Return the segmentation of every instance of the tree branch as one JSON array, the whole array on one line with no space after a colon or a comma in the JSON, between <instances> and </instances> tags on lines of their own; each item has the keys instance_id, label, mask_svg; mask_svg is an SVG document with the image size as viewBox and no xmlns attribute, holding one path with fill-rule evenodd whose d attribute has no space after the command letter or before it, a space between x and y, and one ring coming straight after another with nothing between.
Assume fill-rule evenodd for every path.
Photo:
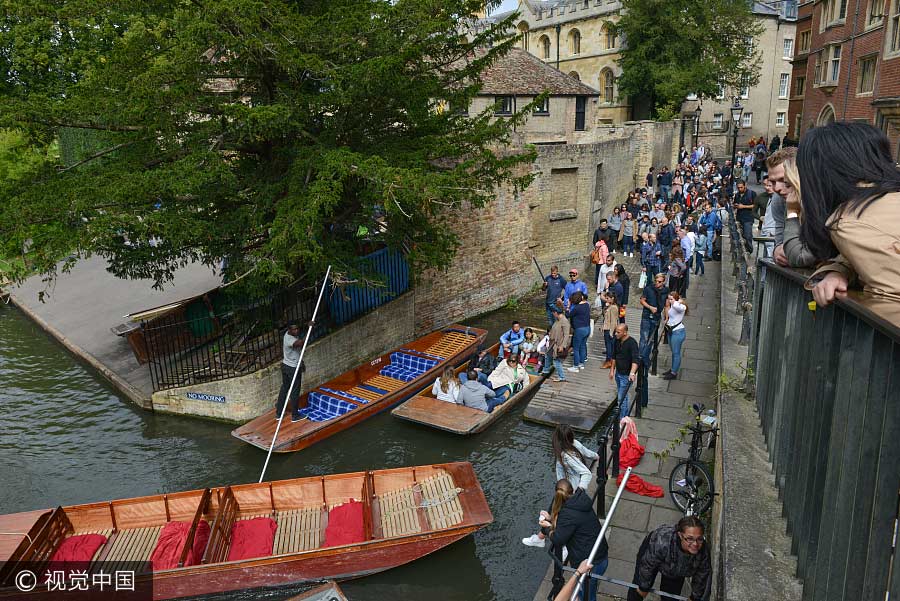
<instances>
[{"instance_id":1,"label":"tree branch","mask_svg":"<svg viewBox=\"0 0 900 601\"><path fill-rule=\"evenodd\" d=\"M77 162L64 168L58 169L58 173L64 173L77 167L113 152L124 147L129 146L147 138L143 138L140 140L135 140L121 143L100 151Z\"/></svg>"}]
</instances>

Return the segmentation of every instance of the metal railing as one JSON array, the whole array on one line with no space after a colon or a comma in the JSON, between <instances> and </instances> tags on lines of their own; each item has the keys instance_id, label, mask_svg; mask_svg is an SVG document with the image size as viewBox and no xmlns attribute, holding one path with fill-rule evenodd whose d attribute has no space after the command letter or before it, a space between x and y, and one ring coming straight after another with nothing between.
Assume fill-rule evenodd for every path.
<instances>
[{"instance_id":1,"label":"metal railing","mask_svg":"<svg viewBox=\"0 0 900 601\"><path fill-rule=\"evenodd\" d=\"M850 297L825 308L811 304L811 294L803 288L806 275L761 259L758 272L765 274L765 283L757 288L751 350L758 410L792 541L792 552L798 557L798 575L804 582L803 601L900 599L900 566L894 562L900 483L900 305L865 293L851 293Z\"/></svg>"},{"instance_id":2,"label":"metal railing","mask_svg":"<svg viewBox=\"0 0 900 601\"><path fill-rule=\"evenodd\" d=\"M730 248L732 259L733 276L735 277L735 290L737 297L735 315L742 317L742 327L738 344L745 346L749 344L751 317L753 305L751 301L754 297L756 286L756 270L753 255L745 249L747 245L752 246L754 241L760 242L755 238L749 241L744 238L742 228L738 226L731 203L726 203L726 209L729 217L728 221L729 235L732 241Z\"/></svg>"}]
</instances>

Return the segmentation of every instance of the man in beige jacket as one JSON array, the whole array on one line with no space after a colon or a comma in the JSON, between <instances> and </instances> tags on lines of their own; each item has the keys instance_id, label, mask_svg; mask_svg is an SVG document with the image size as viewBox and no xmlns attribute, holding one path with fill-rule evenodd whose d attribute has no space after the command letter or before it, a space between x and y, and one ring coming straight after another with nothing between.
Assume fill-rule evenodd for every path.
<instances>
[{"instance_id":1,"label":"man in beige jacket","mask_svg":"<svg viewBox=\"0 0 900 601\"><path fill-rule=\"evenodd\" d=\"M551 363L555 369L556 374L552 380L557 382L566 380L562 364L562 359L565 358L570 342L570 335L571 329L569 321L560 307L556 306L553 310L555 321L549 333L549 346L544 363L543 374L550 374Z\"/></svg>"}]
</instances>

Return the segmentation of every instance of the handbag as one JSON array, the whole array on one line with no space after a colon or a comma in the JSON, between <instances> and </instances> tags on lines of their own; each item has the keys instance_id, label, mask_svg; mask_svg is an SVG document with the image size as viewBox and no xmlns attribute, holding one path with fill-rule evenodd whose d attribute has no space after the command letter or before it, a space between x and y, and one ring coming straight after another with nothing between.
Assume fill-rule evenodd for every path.
<instances>
[{"instance_id":1,"label":"handbag","mask_svg":"<svg viewBox=\"0 0 900 601\"><path fill-rule=\"evenodd\" d=\"M554 351L554 357L561 360L566 358L568 355L568 348L563 348L560 350L558 349Z\"/></svg>"},{"instance_id":2,"label":"handbag","mask_svg":"<svg viewBox=\"0 0 900 601\"><path fill-rule=\"evenodd\" d=\"M642 272L640 277L639 280L639 288L643 289L647 284L647 276L646 272Z\"/></svg>"}]
</instances>

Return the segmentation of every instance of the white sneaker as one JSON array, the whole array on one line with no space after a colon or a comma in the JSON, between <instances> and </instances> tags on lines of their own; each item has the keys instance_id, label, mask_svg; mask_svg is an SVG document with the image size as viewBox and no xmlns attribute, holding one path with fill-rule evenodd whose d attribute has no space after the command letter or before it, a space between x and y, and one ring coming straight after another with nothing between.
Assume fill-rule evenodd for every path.
<instances>
[{"instance_id":1,"label":"white sneaker","mask_svg":"<svg viewBox=\"0 0 900 601\"><path fill-rule=\"evenodd\" d=\"M579 371L583 371L585 368L586 367L582 364L583 365L579 366Z\"/></svg>"},{"instance_id":2,"label":"white sneaker","mask_svg":"<svg viewBox=\"0 0 900 601\"><path fill-rule=\"evenodd\" d=\"M567 371L571 372L576 373L579 371L579 368L575 366L574 366L567 368Z\"/></svg>"},{"instance_id":3,"label":"white sneaker","mask_svg":"<svg viewBox=\"0 0 900 601\"><path fill-rule=\"evenodd\" d=\"M522 543L527 546L542 548L545 546L545 541L536 534L532 534L530 537L522 539Z\"/></svg>"}]
</instances>

